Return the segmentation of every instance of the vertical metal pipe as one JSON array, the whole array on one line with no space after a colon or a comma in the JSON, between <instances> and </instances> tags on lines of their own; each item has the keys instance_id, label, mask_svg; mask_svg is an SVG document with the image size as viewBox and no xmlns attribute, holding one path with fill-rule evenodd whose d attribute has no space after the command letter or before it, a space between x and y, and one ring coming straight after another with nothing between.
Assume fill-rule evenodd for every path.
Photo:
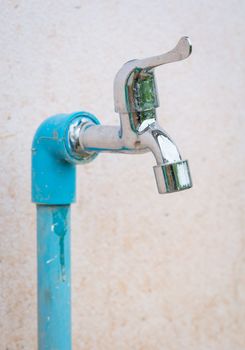
<instances>
[{"instance_id":1,"label":"vertical metal pipe","mask_svg":"<svg viewBox=\"0 0 245 350\"><path fill-rule=\"evenodd\" d=\"M71 290L70 286L71 282L70 265L70 205L37 205L37 237L38 259L38 350L71 350Z\"/></svg>"}]
</instances>

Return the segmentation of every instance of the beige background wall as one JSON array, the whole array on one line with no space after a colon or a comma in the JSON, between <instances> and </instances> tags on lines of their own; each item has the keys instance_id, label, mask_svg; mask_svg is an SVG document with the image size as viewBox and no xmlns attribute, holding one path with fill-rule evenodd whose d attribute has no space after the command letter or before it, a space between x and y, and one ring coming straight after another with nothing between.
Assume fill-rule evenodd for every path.
<instances>
[{"instance_id":1,"label":"beige background wall","mask_svg":"<svg viewBox=\"0 0 245 350\"><path fill-rule=\"evenodd\" d=\"M161 104L158 113L162 125L176 141L184 156L189 159L194 183L192 190L165 196L157 195L152 167L155 162L151 154L139 156L113 155L101 155L91 164L78 167L78 203L72 207L73 321L74 350L241 350L245 348L245 319L244 180L245 40L245 1L168 1L152 0L104 1L82 0L60 1L2 0L0 15L1 70L0 79L1 205L1 313L0 350L36 349L36 317L35 206L30 203L30 148L33 135L40 122L49 115L80 110L90 111L107 124L119 123L113 108L113 78L123 63L132 58L141 58L164 52L172 48L181 36L189 35L193 44L193 54L188 60L159 68L156 72Z\"/></svg>"}]
</instances>

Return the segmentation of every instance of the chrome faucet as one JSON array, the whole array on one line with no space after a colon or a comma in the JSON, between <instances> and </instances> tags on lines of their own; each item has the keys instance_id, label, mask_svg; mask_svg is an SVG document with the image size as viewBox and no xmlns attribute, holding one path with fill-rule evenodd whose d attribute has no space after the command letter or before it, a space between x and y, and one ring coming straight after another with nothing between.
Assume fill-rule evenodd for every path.
<instances>
[{"instance_id":1,"label":"chrome faucet","mask_svg":"<svg viewBox=\"0 0 245 350\"><path fill-rule=\"evenodd\" d=\"M151 151L155 157L157 165L153 167L159 193L169 193L186 189L192 187L192 183L188 164L187 160L182 159L177 147L168 135L158 124L156 113L156 109L159 105L156 85L154 73L154 68L164 64L182 60L186 58L191 54L192 47L188 37L182 37L174 49L164 54L144 59L138 59L132 60L123 65L116 75L114 82L114 97L115 111L120 115L120 126L109 126L97 125L93 120L83 119L70 124L69 135L70 146L74 154L78 154L86 160L93 159L96 154L100 152L115 152L135 154Z\"/></svg>"}]
</instances>

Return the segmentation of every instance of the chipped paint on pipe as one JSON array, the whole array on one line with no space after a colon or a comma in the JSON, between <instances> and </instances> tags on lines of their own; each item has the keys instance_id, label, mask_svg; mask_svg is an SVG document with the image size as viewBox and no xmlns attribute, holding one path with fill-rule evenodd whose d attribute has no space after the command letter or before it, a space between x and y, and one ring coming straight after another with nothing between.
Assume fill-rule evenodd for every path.
<instances>
[{"instance_id":1,"label":"chipped paint on pipe","mask_svg":"<svg viewBox=\"0 0 245 350\"><path fill-rule=\"evenodd\" d=\"M70 259L70 205L37 205L37 228L38 262L38 348L41 350L71 350L71 291L70 286L71 282Z\"/></svg>"}]
</instances>

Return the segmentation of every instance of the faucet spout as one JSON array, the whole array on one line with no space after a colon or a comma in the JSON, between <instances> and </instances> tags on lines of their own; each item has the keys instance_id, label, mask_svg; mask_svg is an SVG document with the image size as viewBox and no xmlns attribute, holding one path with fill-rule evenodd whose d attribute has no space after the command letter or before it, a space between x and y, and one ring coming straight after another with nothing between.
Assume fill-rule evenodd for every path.
<instances>
[{"instance_id":1,"label":"faucet spout","mask_svg":"<svg viewBox=\"0 0 245 350\"><path fill-rule=\"evenodd\" d=\"M142 146L148 148L153 154L156 160L157 165L153 167L158 190L159 194L166 193L170 193L183 190L188 189L192 187L192 182L188 164L188 160L182 160L182 158L177 147L168 134L155 123L152 123L140 136Z\"/></svg>"}]
</instances>

